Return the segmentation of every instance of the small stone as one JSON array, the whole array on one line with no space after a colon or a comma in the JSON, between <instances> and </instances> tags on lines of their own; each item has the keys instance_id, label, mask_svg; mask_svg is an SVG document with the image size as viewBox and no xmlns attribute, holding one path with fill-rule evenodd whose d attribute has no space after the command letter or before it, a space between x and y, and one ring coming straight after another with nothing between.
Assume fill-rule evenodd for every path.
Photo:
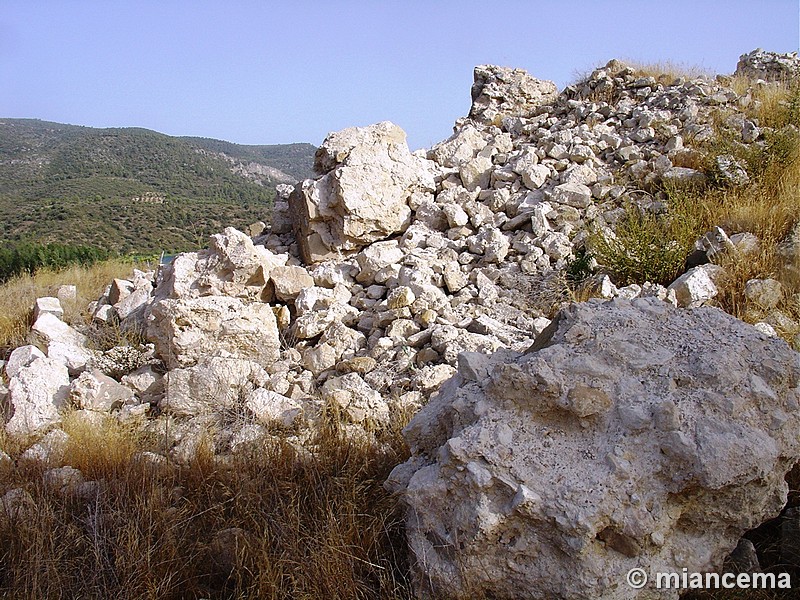
<instances>
[{"instance_id":1,"label":"small stone","mask_svg":"<svg viewBox=\"0 0 800 600\"><path fill-rule=\"evenodd\" d=\"M337 371L344 374L349 373L356 373L362 375L370 372L377 367L377 362L374 358L367 356L357 357L342 361L336 365Z\"/></svg>"},{"instance_id":2,"label":"small stone","mask_svg":"<svg viewBox=\"0 0 800 600\"><path fill-rule=\"evenodd\" d=\"M683 308L691 308L700 306L715 297L718 293L718 289L713 280L723 272L720 266L706 264L691 269L682 275L667 287L671 290L674 290L679 306Z\"/></svg>"},{"instance_id":3,"label":"small stone","mask_svg":"<svg viewBox=\"0 0 800 600\"><path fill-rule=\"evenodd\" d=\"M276 299L283 302L294 300L303 289L313 287L314 285L314 279L303 266L285 266L283 267L275 267L270 273L270 280L274 286Z\"/></svg>"},{"instance_id":4,"label":"small stone","mask_svg":"<svg viewBox=\"0 0 800 600\"><path fill-rule=\"evenodd\" d=\"M747 299L761 308L768 310L775 308L782 300L784 295L784 290L782 284L776 279L750 279L745 285L744 293Z\"/></svg>"},{"instance_id":5,"label":"small stone","mask_svg":"<svg viewBox=\"0 0 800 600\"><path fill-rule=\"evenodd\" d=\"M569 205L578 208L586 208L592 203L592 193L590 188L585 185L578 183L565 183L555 187L552 192L551 201L556 203Z\"/></svg>"},{"instance_id":6,"label":"small stone","mask_svg":"<svg viewBox=\"0 0 800 600\"><path fill-rule=\"evenodd\" d=\"M34 307L34 320L38 319L41 314L49 314L53 315L59 319L63 317L64 312L58 297L43 297L36 299Z\"/></svg>"},{"instance_id":7,"label":"small stone","mask_svg":"<svg viewBox=\"0 0 800 600\"><path fill-rule=\"evenodd\" d=\"M75 301L77 298L77 286L69 284L65 284L58 287L56 295L58 299L62 302L66 302Z\"/></svg>"},{"instance_id":8,"label":"small stone","mask_svg":"<svg viewBox=\"0 0 800 600\"><path fill-rule=\"evenodd\" d=\"M391 291L387 298L387 305L389 309L396 309L410 306L414 303L416 296L410 287L404 286L400 286Z\"/></svg>"}]
</instances>

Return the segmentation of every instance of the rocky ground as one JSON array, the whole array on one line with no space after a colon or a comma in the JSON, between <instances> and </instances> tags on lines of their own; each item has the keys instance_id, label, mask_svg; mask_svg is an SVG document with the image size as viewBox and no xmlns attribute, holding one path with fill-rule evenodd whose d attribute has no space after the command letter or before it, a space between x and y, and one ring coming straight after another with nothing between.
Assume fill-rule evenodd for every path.
<instances>
[{"instance_id":1,"label":"rocky ground","mask_svg":"<svg viewBox=\"0 0 800 600\"><path fill-rule=\"evenodd\" d=\"M742 92L733 91L732 78L656 78L614 60L563 91L516 68L477 66L470 114L456 123L453 136L427 151L409 152L402 129L389 122L332 133L316 153L316 178L283 188L269 228L255 238L231 228L212 237L208 249L180 255L157 271L115 281L90 309L93 323L82 331L63 322L58 297L38 299L30 344L16 349L5 364L5 430L29 447L16 459L51 463L54 476L72 477L58 459L66 435L58 426L68 407L90 422L101 413L164 436L164 453L143 455L143 460L188 462L209 438L218 460L277 435L309 453L319 425L335 418L349 436L364 437L414 413L405 433L412 455L386 482L408 506L407 528L419 597L492 597L591 598L678 597L675 591L634 590L623 583L629 568L716 570L746 532L778 514L787 502L785 476L800 456L797 440L800 356L776 336L774 323L792 329L774 310L785 291L775 279L752 280L747 291L770 316L754 327L705 305L717 295L721 270L714 257L752 252L760 242L751 232L715 229L699 239L686 271L670 283L644 282L619 287L603 272L588 278L580 289L601 299L569 306L577 291L569 276L594 245L616 237L615 228L631 208L657 216L665 212L665 186L747 185L747 166L730 154L709 155L710 142L723 135L744 147L764 145L765 126L748 117L756 87L796 76L798 58L755 51L740 60L738 75L762 78ZM110 328L133 343L98 349L90 338ZM9 515L21 491L8 490L0 504ZM586 274L598 265L587 258Z\"/></svg>"}]
</instances>

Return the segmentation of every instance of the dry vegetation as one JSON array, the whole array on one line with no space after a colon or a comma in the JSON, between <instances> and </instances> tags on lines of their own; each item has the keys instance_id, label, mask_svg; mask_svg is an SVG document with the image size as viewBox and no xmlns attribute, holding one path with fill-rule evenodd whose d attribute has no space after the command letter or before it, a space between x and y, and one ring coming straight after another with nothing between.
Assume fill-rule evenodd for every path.
<instances>
[{"instance_id":1,"label":"dry vegetation","mask_svg":"<svg viewBox=\"0 0 800 600\"><path fill-rule=\"evenodd\" d=\"M32 498L13 521L0 519L0 597L25 599L70 598L124 599L233 598L311 599L330 598L409 598L405 546L398 504L380 487L392 467L407 457L398 431L388 432L380 443L346 441L332 430L322 433L314 452L299 454L290 444L274 439L224 462L203 451L187 467L144 460L139 452L158 444L111 421L99 427L74 416L66 418L64 429L71 437L64 462L81 470L87 480L98 482L77 493L66 493L46 481L41 466L20 464L0 472L0 489L24 488Z\"/></svg>"},{"instance_id":2,"label":"dry vegetation","mask_svg":"<svg viewBox=\"0 0 800 600\"><path fill-rule=\"evenodd\" d=\"M711 177L712 184L702 187L660 190L667 206L666 214L654 215L630 206L626 217L616 231L616 241L595 235L593 249L599 262L617 284L652 282L668 283L684 270L684 261L695 239L714 226L720 226L729 234L748 232L759 238L760 244L756 253L726 255L717 261L726 273L715 304L740 319L753 323L767 319L788 342L797 345L794 338L799 332L789 321L800 322L800 238L796 234L800 211L800 89L777 85L754 88L749 116L767 128L765 144L761 148L748 147L733 140L720 127L714 142L702 148L710 156L730 154L746 166L751 182L744 187L729 187L713 183L713 166L708 162L702 165ZM745 284L749 279L775 278L783 284L786 292L778 310L790 319L781 319L774 310L768 311L747 301L744 295Z\"/></svg>"},{"instance_id":3,"label":"dry vegetation","mask_svg":"<svg viewBox=\"0 0 800 600\"><path fill-rule=\"evenodd\" d=\"M127 260L110 260L87 267L77 266L57 271L43 269L32 275L24 275L16 277L0 286L0 349L4 356L9 350L25 343L30 329L33 304L38 297L55 295L58 287L63 284L72 284L77 286L77 300L61 302L65 312L65 320L74 323L82 321L86 318L85 311L88 303L98 298L106 286L115 278L126 278L131 276L133 269L136 265Z\"/></svg>"},{"instance_id":4,"label":"dry vegetation","mask_svg":"<svg viewBox=\"0 0 800 600\"><path fill-rule=\"evenodd\" d=\"M708 78L713 79L714 75L711 71L698 66L670 61L661 61L653 63L647 63L634 60L625 60L621 61L632 67L637 77L653 77L660 83L666 85L672 84L675 80L680 78L689 79Z\"/></svg>"}]
</instances>

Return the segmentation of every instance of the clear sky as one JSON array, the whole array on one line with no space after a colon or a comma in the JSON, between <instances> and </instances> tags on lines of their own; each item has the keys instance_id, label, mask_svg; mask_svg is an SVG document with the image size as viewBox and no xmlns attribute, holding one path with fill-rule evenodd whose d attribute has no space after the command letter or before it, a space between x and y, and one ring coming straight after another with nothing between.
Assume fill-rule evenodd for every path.
<instances>
[{"instance_id":1,"label":"clear sky","mask_svg":"<svg viewBox=\"0 0 800 600\"><path fill-rule=\"evenodd\" d=\"M615 57L650 62L670 60L720 73L732 73L740 54L758 47L783 52L798 50L798 0L540 0L401 0L250 1L242 0L0 0L0 117L26 117L99 127L141 126L173 135L197 135L250 144L308 142L319 145L329 131L391 119L406 130L412 149L433 144L451 134L453 122L469 110L473 66L488 63L524 68L538 78L554 80L561 88L581 74Z\"/></svg>"}]
</instances>

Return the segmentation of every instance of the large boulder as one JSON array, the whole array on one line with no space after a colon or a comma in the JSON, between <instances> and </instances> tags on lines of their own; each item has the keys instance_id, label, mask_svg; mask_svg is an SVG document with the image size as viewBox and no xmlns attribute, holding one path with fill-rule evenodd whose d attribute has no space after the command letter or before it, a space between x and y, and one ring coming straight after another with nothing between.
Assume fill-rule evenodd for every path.
<instances>
[{"instance_id":1,"label":"large boulder","mask_svg":"<svg viewBox=\"0 0 800 600\"><path fill-rule=\"evenodd\" d=\"M354 127L329 135L316 154L315 169L323 176L315 180L306 180L297 185L289 199L294 228L303 260L307 263L314 263L353 252L368 244L405 230L411 219L410 197L416 194L430 195L435 188L433 163L410 153L404 130L389 122L382 122L365 128Z\"/></svg>"},{"instance_id":2,"label":"large boulder","mask_svg":"<svg viewBox=\"0 0 800 600\"><path fill-rule=\"evenodd\" d=\"M197 298L162 300L151 305L147 333L148 339L154 343L157 352L170 369L191 366L204 356L234 356L238 358L253 360L264 366L279 358L280 342L275 315L270 305L259 302L246 302L240 299L226 296L204 296Z\"/></svg>"},{"instance_id":3,"label":"large boulder","mask_svg":"<svg viewBox=\"0 0 800 600\"><path fill-rule=\"evenodd\" d=\"M29 363L19 367L10 379L4 412L6 416L6 430L9 435L23 438L40 432L61 421L59 411L63 406L69 392L69 373L66 365L55 359L43 357L36 357Z\"/></svg>"},{"instance_id":4,"label":"large boulder","mask_svg":"<svg viewBox=\"0 0 800 600\"><path fill-rule=\"evenodd\" d=\"M93 354L86 346L88 338L79 332L53 314L45 312L40 314L32 326L30 336L33 342L46 352L48 357L59 361L75 372L82 370L91 359Z\"/></svg>"},{"instance_id":5,"label":"large boulder","mask_svg":"<svg viewBox=\"0 0 800 600\"><path fill-rule=\"evenodd\" d=\"M265 383L269 377L264 369L255 362L233 358L212 357L204 358L194 366L172 370L166 377L166 393L159 405L161 409L180 416L195 416L236 409L242 410L242 402L252 391Z\"/></svg>"},{"instance_id":6,"label":"large boulder","mask_svg":"<svg viewBox=\"0 0 800 600\"><path fill-rule=\"evenodd\" d=\"M44 358L45 354L35 346L31 345L26 345L18 347L12 351L5 365L5 371L8 378L14 377L21 368L30 365L36 358Z\"/></svg>"},{"instance_id":7,"label":"large boulder","mask_svg":"<svg viewBox=\"0 0 800 600\"><path fill-rule=\"evenodd\" d=\"M540 105L555 101L559 92L554 82L536 79L523 70L491 65L481 65L474 68L474 81L471 92L472 104L468 117L482 124L492 125L500 125L502 118L517 116L529 117Z\"/></svg>"},{"instance_id":8,"label":"large boulder","mask_svg":"<svg viewBox=\"0 0 800 600\"><path fill-rule=\"evenodd\" d=\"M448 139L434 146L428 153L428 158L445 167L456 167L475 158L479 152L485 148L487 144L486 137L473 125L469 124L459 129Z\"/></svg>"},{"instance_id":9,"label":"large boulder","mask_svg":"<svg viewBox=\"0 0 800 600\"><path fill-rule=\"evenodd\" d=\"M85 371L76 379L72 383L70 387L70 397L79 408L97 411L111 411L135 400L133 389L119 383L95 368L91 372Z\"/></svg>"},{"instance_id":10,"label":"large boulder","mask_svg":"<svg viewBox=\"0 0 800 600\"><path fill-rule=\"evenodd\" d=\"M163 267L159 277L160 281L155 291L155 299L174 298L188 298L212 295L224 295L252 300L261 300L272 268L286 265L289 256L274 254L264 247L254 245L250 237L232 227L227 227L222 233L211 236L210 248L196 252L179 254L171 263Z\"/></svg>"},{"instance_id":11,"label":"large boulder","mask_svg":"<svg viewBox=\"0 0 800 600\"><path fill-rule=\"evenodd\" d=\"M386 485L400 492L408 510L405 528L414 557L418 596L429 598L519 598L578 599L678 598L678 590L635 589L626 585L626 575L633 567L653 572L704 572L719 569L744 532L779 514L787 498L786 475L800 455L800 356L783 343L718 310L709 308L681 310L654 298L632 300L592 301L564 309L524 355L507 349L491 356L464 353L459 360L459 373L414 417L404 432L413 456L394 470Z\"/></svg>"}]
</instances>

